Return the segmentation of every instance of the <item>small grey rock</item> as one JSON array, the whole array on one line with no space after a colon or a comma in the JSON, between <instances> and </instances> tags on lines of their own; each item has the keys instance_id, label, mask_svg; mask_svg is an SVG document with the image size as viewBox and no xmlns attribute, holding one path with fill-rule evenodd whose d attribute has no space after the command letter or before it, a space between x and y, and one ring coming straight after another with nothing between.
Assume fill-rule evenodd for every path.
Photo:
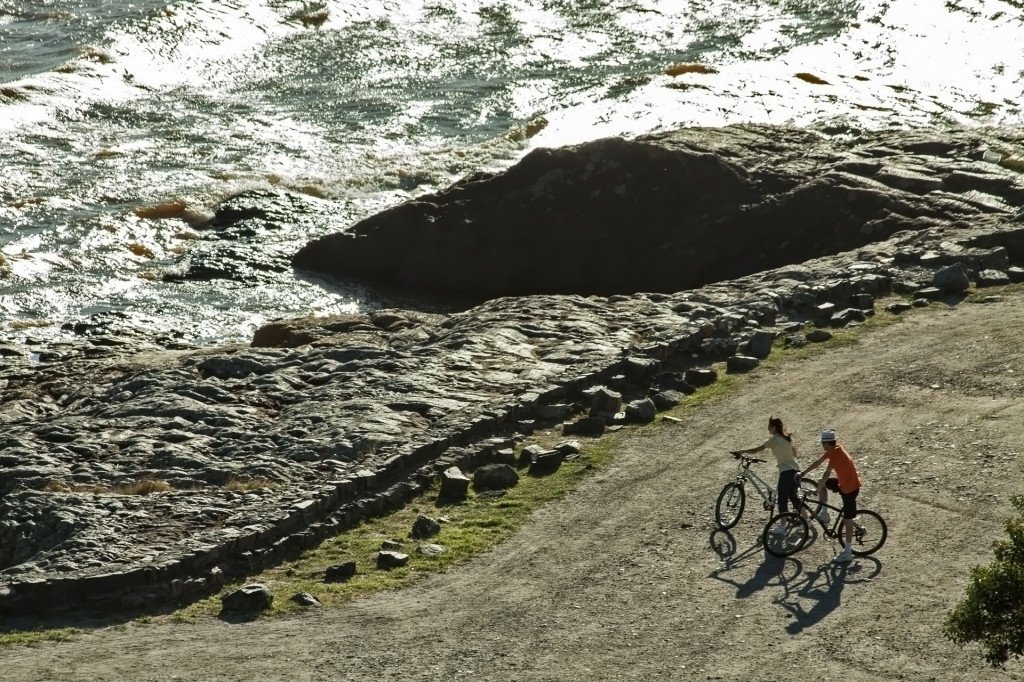
<instances>
[{"instance_id":1,"label":"small grey rock","mask_svg":"<svg viewBox=\"0 0 1024 682\"><path fill-rule=\"evenodd\" d=\"M445 549L442 545L430 543L425 543L418 546L416 550L418 554L432 558L436 557L445 552Z\"/></svg>"},{"instance_id":2,"label":"small grey rock","mask_svg":"<svg viewBox=\"0 0 1024 682\"><path fill-rule=\"evenodd\" d=\"M295 602L303 606L317 606L321 605L321 602L308 592L302 592L296 594L291 597L291 601Z\"/></svg>"},{"instance_id":3,"label":"small grey rock","mask_svg":"<svg viewBox=\"0 0 1024 682\"><path fill-rule=\"evenodd\" d=\"M563 435L597 436L603 435L606 425L606 421L603 417L595 416L586 416L575 421L563 424L562 429Z\"/></svg>"},{"instance_id":4,"label":"small grey rock","mask_svg":"<svg viewBox=\"0 0 1024 682\"><path fill-rule=\"evenodd\" d=\"M559 469L564 459L564 455L559 450L551 450L538 454L530 465L528 472L530 476L542 476L551 474Z\"/></svg>"},{"instance_id":5,"label":"small grey rock","mask_svg":"<svg viewBox=\"0 0 1024 682\"><path fill-rule=\"evenodd\" d=\"M866 317L863 311L857 308L848 308L834 314L831 320L832 326L844 326L856 322L864 322Z\"/></svg>"},{"instance_id":6,"label":"small grey rock","mask_svg":"<svg viewBox=\"0 0 1024 682\"><path fill-rule=\"evenodd\" d=\"M377 568L384 570L389 570L407 565L410 557L406 554L395 551L383 550L377 553Z\"/></svg>"},{"instance_id":7,"label":"small grey rock","mask_svg":"<svg viewBox=\"0 0 1024 682\"><path fill-rule=\"evenodd\" d=\"M256 583L246 585L221 597L223 611L233 612L247 612L265 610L273 603L273 592L265 585Z\"/></svg>"},{"instance_id":8,"label":"small grey rock","mask_svg":"<svg viewBox=\"0 0 1024 682\"><path fill-rule=\"evenodd\" d=\"M440 490L438 500L447 503L460 502L466 498L470 481L462 472L458 467L450 467L442 473Z\"/></svg>"},{"instance_id":9,"label":"small grey rock","mask_svg":"<svg viewBox=\"0 0 1024 682\"><path fill-rule=\"evenodd\" d=\"M945 291L937 287L927 287L918 290L915 294L915 298L922 298L933 301L941 299Z\"/></svg>"},{"instance_id":10,"label":"small grey rock","mask_svg":"<svg viewBox=\"0 0 1024 682\"><path fill-rule=\"evenodd\" d=\"M348 580L353 577L356 573L357 566L355 561L349 561L334 566L328 567L325 572L325 582L343 582Z\"/></svg>"},{"instance_id":11,"label":"small grey rock","mask_svg":"<svg viewBox=\"0 0 1024 682\"><path fill-rule=\"evenodd\" d=\"M636 400L629 403L626 407L625 413L628 421L647 423L655 419L657 412L657 408L654 402L649 398Z\"/></svg>"},{"instance_id":12,"label":"small grey rock","mask_svg":"<svg viewBox=\"0 0 1024 682\"><path fill-rule=\"evenodd\" d=\"M822 329L809 330L805 335L806 340L813 343L819 343L827 341L832 338L832 334L826 330Z\"/></svg>"},{"instance_id":13,"label":"small grey rock","mask_svg":"<svg viewBox=\"0 0 1024 682\"><path fill-rule=\"evenodd\" d=\"M946 292L953 293L957 293L965 291L970 287L970 282L964 265L960 263L956 263L937 271L933 277L933 286Z\"/></svg>"},{"instance_id":14,"label":"small grey rock","mask_svg":"<svg viewBox=\"0 0 1024 682\"><path fill-rule=\"evenodd\" d=\"M689 368L684 374L684 379L686 383L696 387L701 387L713 384L717 379L717 373L714 369L706 368Z\"/></svg>"},{"instance_id":15,"label":"small grey rock","mask_svg":"<svg viewBox=\"0 0 1024 682\"><path fill-rule=\"evenodd\" d=\"M659 410L666 410L676 406L682 401L683 395L677 391L671 390L667 390L659 392L652 396L651 400Z\"/></svg>"},{"instance_id":16,"label":"small grey rock","mask_svg":"<svg viewBox=\"0 0 1024 682\"><path fill-rule=\"evenodd\" d=\"M435 536L441 531L441 525L436 520L420 513L416 518L412 527L411 536L415 539L423 539Z\"/></svg>"},{"instance_id":17,"label":"small grey rock","mask_svg":"<svg viewBox=\"0 0 1024 682\"><path fill-rule=\"evenodd\" d=\"M979 271L977 278L977 283L979 287L1005 286L1011 283L1011 280L1007 273L998 270L990 269Z\"/></svg>"},{"instance_id":18,"label":"small grey rock","mask_svg":"<svg viewBox=\"0 0 1024 682\"><path fill-rule=\"evenodd\" d=\"M506 464L495 464L482 467L474 471L473 484L475 490L500 490L512 487L518 484L519 478L518 474L514 468Z\"/></svg>"},{"instance_id":19,"label":"small grey rock","mask_svg":"<svg viewBox=\"0 0 1024 682\"><path fill-rule=\"evenodd\" d=\"M738 373L750 371L757 367L760 361L755 357L739 355L734 355L727 358L726 363L727 371L731 373Z\"/></svg>"}]
</instances>

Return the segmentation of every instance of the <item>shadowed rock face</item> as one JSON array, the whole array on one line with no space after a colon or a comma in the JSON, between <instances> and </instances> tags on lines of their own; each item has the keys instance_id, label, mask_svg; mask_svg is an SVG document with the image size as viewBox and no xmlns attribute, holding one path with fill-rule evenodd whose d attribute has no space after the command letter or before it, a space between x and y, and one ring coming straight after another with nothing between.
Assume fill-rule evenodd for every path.
<instances>
[{"instance_id":1,"label":"shadowed rock face","mask_svg":"<svg viewBox=\"0 0 1024 682\"><path fill-rule=\"evenodd\" d=\"M312 241L292 259L296 267L413 290L486 297L540 293L612 294L645 291L674 292L849 250L889 237L898 231L1001 220L1024 200L1024 184L1017 173L980 160L985 147L1016 141L975 132L867 133L852 139L827 138L808 131L759 126L742 126L719 129L690 129L632 140L606 139L567 148L535 150L504 174L470 176L448 189L396 207L356 224L351 230Z\"/></svg>"}]
</instances>

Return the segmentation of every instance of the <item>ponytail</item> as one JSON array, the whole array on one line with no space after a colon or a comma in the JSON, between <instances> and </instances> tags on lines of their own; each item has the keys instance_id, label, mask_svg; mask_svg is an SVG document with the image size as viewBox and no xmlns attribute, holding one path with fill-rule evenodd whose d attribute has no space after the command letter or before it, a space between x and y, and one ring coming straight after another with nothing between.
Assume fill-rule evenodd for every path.
<instances>
[{"instance_id":1,"label":"ponytail","mask_svg":"<svg viewBox=\"0 0 1024 682\"><path fill-rule=\"evenodd\" d=\"M776 416L770 416L768 423L769 428L774 429L775 433L780 435L788 442L792 442L792 434L785 430L782 420Z\"/></svg>"}]
</instances>

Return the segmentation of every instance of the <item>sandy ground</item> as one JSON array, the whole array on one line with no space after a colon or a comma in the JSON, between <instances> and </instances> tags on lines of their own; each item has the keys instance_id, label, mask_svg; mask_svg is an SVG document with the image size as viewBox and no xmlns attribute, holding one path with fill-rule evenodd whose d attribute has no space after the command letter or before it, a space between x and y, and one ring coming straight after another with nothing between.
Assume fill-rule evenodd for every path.
<instances>
[{"instance_id":1,"label":"sandy ground","mask_svg":"<svg viewBox=\"0 0 1024 682\"><path fill-rule=\"evenodd\" d=\"M704 408L682 424L666 423L630 432L615 463L564 500L539 512L514 539L456 570L427 578L416 587L286 619L235 624L213 621L192 625L134 625L90 631L73 642L0 650L0 677L5 680L632 680L692 679L971 680L1024 679L1024 664L997 671L987 667L974 648L961 649L942 637L942 618L962 594L971 566L988 561L1014 494L1024 493L1024 344L1024 296L919 314L867 336L859 345L762 373L741 394ZM730 534L712 534L712 508L721 486L737 472L727 450L757 444L764 438L766 417L778 411L795 432L804 465L820 450L813 437L822 426L835 427L860 466L865 483L861 502L889 519L890 539L878 554L839 568L829 563L838 547L824 537L788 560L767 559L757 541L767 513L753 504ZM775 470L759 465L771 480Z\"/></svg>"}]
</instances>

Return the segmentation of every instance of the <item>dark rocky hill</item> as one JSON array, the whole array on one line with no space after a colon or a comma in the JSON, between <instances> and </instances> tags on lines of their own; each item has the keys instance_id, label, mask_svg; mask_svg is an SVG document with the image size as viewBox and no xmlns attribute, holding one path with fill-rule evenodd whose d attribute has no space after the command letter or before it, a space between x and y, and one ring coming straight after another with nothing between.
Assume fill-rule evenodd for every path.
<instances>
[{"instance_id":1,"label":"dark rocky hill","mask_svg":"<svg viewBox=\"0 0 1024 682\"><path fill-rule=\"evenodd\" d=\"M857 248L904 230L996 224L1024 204L1024 184L1019 173L982 159L986 149L1008 150L1019 144L1022 134L990 131L866 132L855 136L829 137L805 130L759 126L738 126L719 129L694 128L632 140L605 139L562 149L537 149L503 174L471 176L436 194L426 195L359 222L349 230L312 241L293 258L295 267L412 291L469 295L480 298L541 293L620 294L642 291L673 292Z\"/></svg>"}]
</instances>

